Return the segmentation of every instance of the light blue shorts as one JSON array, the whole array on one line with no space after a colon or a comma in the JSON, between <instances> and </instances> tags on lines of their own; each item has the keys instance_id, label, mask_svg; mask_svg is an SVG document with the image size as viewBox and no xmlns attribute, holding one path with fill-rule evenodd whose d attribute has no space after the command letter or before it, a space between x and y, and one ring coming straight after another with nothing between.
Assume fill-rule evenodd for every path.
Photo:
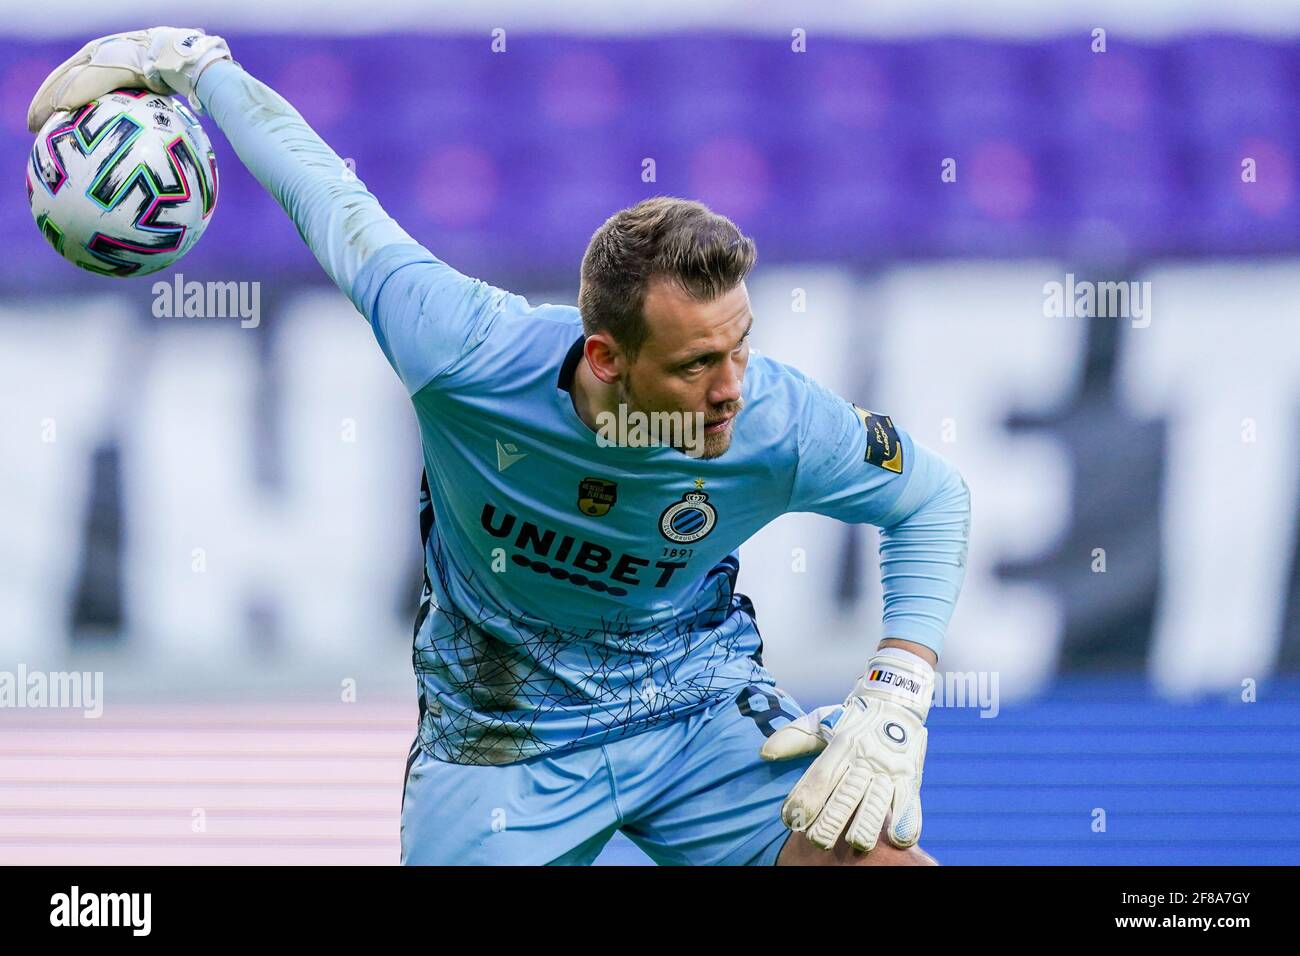
<instances>
[{"instance_id":1,"label":"light blue shorts","mask_svg":"<svg viewBox=\"0 0 1300 956\"><path fill-rule=\"evenodd\" d=\"M401 844L402 864L469 865L591 864L616 831L621 831L660 865L773 865L789 833L779 817L781 804L814 758L807 756L779 762L764 761L758 753L766 737L803 712L793 698L771 684L750 686L733 698L723 699L676 720L610 742L498 766L456 764L437 760L417 747L409 764L402 809Z\"/></svg>"}]
</instances>

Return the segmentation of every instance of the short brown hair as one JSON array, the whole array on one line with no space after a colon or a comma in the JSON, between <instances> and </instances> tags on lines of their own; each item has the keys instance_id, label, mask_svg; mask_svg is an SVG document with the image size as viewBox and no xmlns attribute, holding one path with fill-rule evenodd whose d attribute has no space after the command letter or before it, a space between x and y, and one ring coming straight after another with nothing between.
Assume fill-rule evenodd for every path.
<instances>
[{"instance_id":1,"label":"short brown hair","mask_svg":"<svg viewBox=\"0 0 1300 956\"><path fill-rule=\"evenodd\" d=\"M754 242L742 234L733 222L698 202L660 195L614 213L593 235L582 261L579 306L586 335L606 329L633 359L649 335L643 309L647 285L653 277L666 277L688 295L702 302L711 301L738 285L754 266L757 254Z\"/></svg>"}]
</instances>

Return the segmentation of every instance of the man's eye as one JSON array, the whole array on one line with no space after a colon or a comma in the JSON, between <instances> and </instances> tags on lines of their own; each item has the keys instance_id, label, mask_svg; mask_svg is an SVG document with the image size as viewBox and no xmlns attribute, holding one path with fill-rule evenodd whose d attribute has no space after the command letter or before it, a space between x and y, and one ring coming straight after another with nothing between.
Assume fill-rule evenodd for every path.
<instances>
[{"instance_id":1,"label":"man's eye","mask_svg":"<svg viewBox=\"0 0 1300 956\"><path fill-rule=\"evenodd\" d=\"M708 364L708 360L705 358L699 358L683 366L683 370L688 371L696 371L701 370Z\"/></svg>"}]
</instances>

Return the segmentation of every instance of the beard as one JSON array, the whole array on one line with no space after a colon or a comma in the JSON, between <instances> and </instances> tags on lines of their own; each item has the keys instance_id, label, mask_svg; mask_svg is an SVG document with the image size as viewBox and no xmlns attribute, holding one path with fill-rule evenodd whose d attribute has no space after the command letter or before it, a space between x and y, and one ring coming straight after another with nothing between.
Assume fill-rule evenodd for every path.
<instances>
[{"instance_id":1,"label":"beard","mask_svg":"<svg viewBox=\"0 0 1300 956\"><path fill-rule=\"evenodd\" d=\"M690 431L673 429L672 440L665 443L686 455L699 459L711 459L721 456L729 449L734 428L734 418L744 406L744 399L711 407L709 411L700 413L685 411L679 408L656 408L642 403L638 396L624 379L618 382L618 399L629 411L649 415L666 413L691 419ZM699 415L706 422L732 416L726 428L711 434L700 427L694 427L700 420Z\"/></svg>"}]
</instances>

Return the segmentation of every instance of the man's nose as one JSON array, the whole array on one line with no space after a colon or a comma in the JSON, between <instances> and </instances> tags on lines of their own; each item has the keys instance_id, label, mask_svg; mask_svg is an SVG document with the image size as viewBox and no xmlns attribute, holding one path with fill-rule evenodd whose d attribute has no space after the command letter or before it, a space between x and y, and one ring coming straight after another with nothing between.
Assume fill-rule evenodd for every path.
<instances>
[{"instance_id":1,"label":"man's nose","mask_svg":"<svg viewBox=\"0 0 1300 956\"><path fill-rule=\"evenodd\" d=\"M718 379L713 382L708 398L711 404L717 406L735 402L741 399L744 367L733 362L723 363Z\"/></svg>"}]
</instances>

